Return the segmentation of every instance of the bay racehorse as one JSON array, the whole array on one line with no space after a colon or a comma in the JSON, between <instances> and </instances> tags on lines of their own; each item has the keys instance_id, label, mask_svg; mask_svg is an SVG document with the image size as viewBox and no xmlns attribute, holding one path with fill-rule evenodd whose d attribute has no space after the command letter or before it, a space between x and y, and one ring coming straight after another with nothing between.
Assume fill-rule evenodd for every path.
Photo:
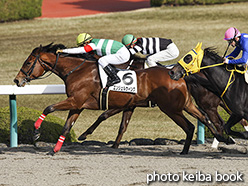
<instances>
[{"instance_id":1,"label":"bay racehorse","mask_svg":"<svg viewBox=\"0 0 248 186\"><path fill-rule=\"evenodd\" d=\"M46 116L54 111L69 110L68 116L61 135L51 153L53 154L59 151L62 146L66 136L76 121L81 112L85 109L91 109L96 110L100 109L99 102L99 94L101 90L101 86L98 72L98 68L95 61L91 61L74 57L65 57L56 55L56 52L61 46L51 44L43 47L41 46L34 49L25 61L14 80L14 81L18 87L25 86L26 82L28 82L43 76L46 72L50 71L58 76L64 81L66 89L67 99L52 105L46 107L41 115L34 125L34 140L39 139L39 129ZM144 106L149 100L157 104L161 111L168 115L173 121L183 129L186 134L186 140L181 154L187 154L191 143L194 132L194 125L184 116L183 111L184 110L199 118L202 122L209 123L206 119L194 105L191 100L191 96L187 90L187 86L184 80L175 81L170 78L168 73L168 69L161 67L155 67L136 71L137 77L137 86L138 92L135 94L110 91L108 97L108 104L109 108L128 112L137 106Z\"/></svg>"},{"instance_id":2,"label":"bay racehorse","mask_svg":"<svg viewBox=\"0 0 248 186\"><path fill-rule=\"evenodd\" d=\"M207 125L214 136L221 140L218 136L223 136L224 124L225 124L218 112L218 107L219 105L225 109L230 115L231 113L219 98L214 94L210 91L203 87L199 82L201 78L207 78L201 73L199 73L198 76L194 75L190 76L186 76L185 79L189 91L193 97L196 103L203 113L206 113L208 117L215 127L215 129ZM130 121L135 108L133 108L123 111L122 118L118 134L114 143L112 147L114 148L118 148L122 137L127 128ZM93 133L95 129L99 126L101 122L116 114L121 110L111 109L106 111L102 114L100 116L85 132L81 134L78 140L86 140L87 136ZM136 70L144 68L144 60L135 60L130 67L128 63L118 66L120 68L128 68ZM234 143L230 137L226 140L222 141L228 144ZM243 119L239 122L244 126L248 126L247 122ZM205 81L208 79L204 79Z\"/></svg>"},{"instance_id":3,"label":"bay racehorse","mask_svg":"<svg viewBox=\"0 0 248 186\"><path fill-rule=\"evenodd\" d=\"M248 131L242 132L233 131L231 128L243 118L247 120L248 118L248 87L245 81L244 76L241 71L237 70L237 68L232 65L227 65L223 63L223 58L217 54L213 48L207 48L203 51L201 48L202 43L198 43L198 45L183 57L174 68L170 71L170 75L173 80L177 80L184 76L185 74L189 75L192 73L196 73L200 71L205 75L208 80L208 84L202 83L202 85L211 91L221 99L227 108L231 111L231 115L224 127L225 131L228 135L231 135L246 139L248 139Z\"/></svg>"}]
</instances>

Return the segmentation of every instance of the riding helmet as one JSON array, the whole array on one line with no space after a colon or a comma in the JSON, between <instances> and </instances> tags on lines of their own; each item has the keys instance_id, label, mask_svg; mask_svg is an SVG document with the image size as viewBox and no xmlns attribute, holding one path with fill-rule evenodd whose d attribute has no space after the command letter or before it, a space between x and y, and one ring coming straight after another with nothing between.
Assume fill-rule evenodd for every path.
<instances>
[{"instance_id":1,"label":"riding helmet","mask_svg":"<svg viewBox=\"0 0 248 186\"><path fill-rule=\"evenodd\" d=\"M135 44L137 42L137 38L136 38L131 34L127 34L123 37L122 42L126 47L130 47L130 45Z\"/></svg>"},{"instance_id":2,"label":"riding helmet","mask_svg":"<svg viewBox=\"0 0 248 186\"><path fill-rule=\"evenodd\" d=\"M79 46L85 44L85 42L92 40L92 38L90 34L86 33L82 33L78 35L77 40L77 45Z\"/></svg>"},{"instance_id":3,"label":"riding helmet","mask_svg":"<svg viewBox=\"0 0 248 186\"><path fill-rule=\"evenodd\" d=\"M225 32L225 36L224 40L230 40L235 38L236 37L241 36L241 35L240 31L236 28L235 27L231 27Z\"/></svg>"}]
</instances>

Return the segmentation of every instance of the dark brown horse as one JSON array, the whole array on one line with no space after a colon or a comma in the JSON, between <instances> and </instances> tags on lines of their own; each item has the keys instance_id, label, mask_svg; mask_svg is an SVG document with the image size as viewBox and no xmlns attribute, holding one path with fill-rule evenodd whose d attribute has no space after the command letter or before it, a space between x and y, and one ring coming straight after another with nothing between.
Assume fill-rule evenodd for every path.
<instances>
[{"instance_id":1,"label":"dark brown horse","mask_svg":"<svg viewBox=\"0 0 248 186\"><path fill-rule=\"evenodd\" d=\"M39 136L39 129L42 122L47 115L55 111L66 110L70 111L61 135L52 152L53 153L58 152L61 148L66 136L82 111L85 109L100 109L99 104L99 95L101 88L98 70L96 63L88 60L72 57L60 57L54 53L58 49L58 45L50 45L43 47L41 46L34 49L25 61L20 71L14 80L17 86L25 86L25 83L38 78L42 76L45 72L50 71L58 76L64 81L66 88L67 99L58 103L46 107L40 117L35 123L34 139L36 140ZM144 106L149 100L157 104L161 111L168 115L172 120L184 130L186 134L186 140L181 154L187 154L191 143L195 127L183 114L184 109L188 112L197 117L203 122L208 123L205 117L193 104L185 82L183 79L177 81L171 80L168 73L168 69L161 67L156 67L137 71L136 70L137 78L138 93L133 94L110 91L108 104L109 108L118 111L123 111L128 112L138 106Z\"/></svg>"},{"instance_id":2,"label":"dark brown horse","mask_svg":"<svg viewBox=\"0 0 248 186\"><path fill-rule=\"evenodd\" d=\"M225 131L228 135L233 135L241 138L248 139L248 131L244 132L233 131L231 128L233 126L243 118L247 120L248 118L247 95L247 84L244 79L243 74L238 71L237 68L231 65L224 65L222 57L217 54L213 48L207 48L203 50L201 48L202 43L198 43L196 47L186 54L170 72L170 77L175 80L179 79L181 77L185 74L192 74L196 73L200 71L205 75L208 80L209 84L203 86L211 91L220 98L229 110L232 111L231 115L224 127Z\"/></svg>"},{"instance_id":3,"label":"dark brown horse","mask_svg":"<svg viewBox=\"0 0 248 186\"><path fill-rule=\"evenodd\" d=\"M188 86L188 88L195 101L199 108L205 112L208 116L209 118L214 124L218 132L222 135L224 131L224 127L225 123L218 113L218 106L221 106L227 113L231 115L230 111L221 100L221 99L212 92L208 90L201 85L204 80L206 82L204 83L209 83L204 74L200 73L189 76L184 77L185 80ZM247 127L248 125L247 121L243 118L240 122L240 123L243 127Z\"/></svg>"}]
</instances>

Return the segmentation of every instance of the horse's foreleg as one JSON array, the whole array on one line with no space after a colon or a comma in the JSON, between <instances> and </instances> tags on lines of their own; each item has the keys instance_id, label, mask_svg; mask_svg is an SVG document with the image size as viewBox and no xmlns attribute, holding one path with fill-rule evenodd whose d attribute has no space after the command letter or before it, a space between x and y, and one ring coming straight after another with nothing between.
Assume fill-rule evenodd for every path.
<instances>
[{"instance_id":1,"label":"horse's foreleg","mask_svg":"<svg viewBox=\"0 0 248 186\"><path fill-rule=\"evenodd\" d=\"M222 120L219 116L217 112L217 111L209 109L208 112L209 115L211 115L211 120L209 119L207 114L205 112L204 114L197 109L195 105L190 101L187 105L186 105L184 110L192 116L196 118L201 122L208 127L211 132L218 141L224 142L227 144L234 144L235 142L229 137L226 139L223 135L223 128L222 126L224 122L222 124ZM214 125L213 123L214 121Z\"/></svg>"},{"instance_id":2,"label":"horse's foreleg","mask_svg":"<svg viewBox=\"0 0 248 186\"><path fill-rule=\"evenodd\" d=\"M122 109L111 109L109 110L108 110L101 114L98 118L84 133L79 136L78 140L85 140L87 136L87 135L92 134L94 130L98 127L101 122L114 115L122 111Z\"/></svg>"},{"instance_id":3,"label":"horse's foreleg","mask_svg":"<svg viewBox=\"0 0 248 186\"><path fill-rule=\"evenodd\" d=\"M45 108L45 109L38 119L34 124L34 133L33 140L36 141L40 136L40 134L39 129L43 121L46 117L49 114L57 110L67 110L76 109L75 106L75 105L71 99L72 98L67 98L67 99L56 104L51 105Z\"/></svg>"},{"instance_id":4,"label":"horse's foreleg","mask_svg":"<svg viewBox=\"0 0 248 186\"><path fill-rule=\"evenodd\" d=\"M63 129L62 133L59 138L53 150L53 154L54 153L59 152L63 144L67 134L69 133L72 127L76 121L78 117L82 111L82 109L80 110L70 110L69 114Z\"/></svg>"},{"instance_id":5,"label":"horse's foreleg","mask_svg":"<svg viewBox=\"0 0 248 186\"><path fill-rule=\"evenodd\" d=\"M248 122L244 119L242 119L239 123L243 126L246 131L248 131ZM230 115L232 114L230 110L227 108L225 104L223 104L222 100L220 103L220 106L224 108L226 112Z\"/></svg>"},{"instance_id":6,"label":"horse's foreleg","mask_svg":"<svg viewBox=\"0 0 248 186\"><path fill-rule=\"evenodd\" d=\"M135 107L132 108L124 111L123 112L122 119L119 130L118 134L114 143L112 146L112 148L118 148L119 145L123 135L126 130L132 115L134 111Z\"/></svg>"}]
</instances>

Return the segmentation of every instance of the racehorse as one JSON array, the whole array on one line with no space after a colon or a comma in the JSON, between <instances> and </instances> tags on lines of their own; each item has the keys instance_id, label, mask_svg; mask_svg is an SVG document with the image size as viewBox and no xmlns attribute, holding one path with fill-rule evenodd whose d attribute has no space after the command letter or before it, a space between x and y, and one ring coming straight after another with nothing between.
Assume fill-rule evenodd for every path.
<instances>
[{"instance_id":1,"label":"racehorse","mask_svg":"<svg viewBox=\"0 0 248 186\"><path fill-rule=\"evenodd\" d=\"M230 117L224 127L226 134L236 136L241 138L248 139L248 132L239 132L231 130L231 127L237 123L243 118L247 120L248 118L248 109L247 105L248 99L248 87L246 81L245 83L244 75L239 72L231 65L227 65L223 63L223 58L218 55L213 48L207 48L203 51L201 48L202 43L198 43L198 45L183 57L178 63L170 72L170 77L174 80L178 80L186 74L195 73L201 71L205 75L208 80L209 84L201 84L205 87L211 91L220 98L228 109L232 112Z\"/></svg>"},{"instance_id":2,"label":"racehorse","mask_svg":"<svg viewBox=\"0 0 248 186\"><path fill-rule=\"evenodd\" d=\"M219 105L225 109L229 114L231 114L224 104L222 102L216 95L209 91L205 88L199 83L199 77L206 78L202 73L199 73L198 76L193 75L191 76L187 76L184 78L187 84L188 89L195 101L201 111L207 114L207 115L210 120L215 126L216 130L213 130L210 126L210 130L215 137L216 134L218 139L219 139L218 135L223 136L224 124L225 124L223 120L218 113L218 107ZM85 132L81 134L78 140L85 140L90 133L91 135L98 126L99 126L101 122L116 114L120 112L120 110L111 109L106 111L102 114L100 116ZM135 108L129 110L123 111L122 119L118 134L114 143L112 146L114 148L118 148L122 137L127 128L130 121ZM144 68L144 59L139 61L134 61L131 67L126 63L118 67L120 68L125 68L130 67L130 69L139 69ZM243 119L239 122L244 126L248 126L247 122ZM230 137L226 143L229 144L234 143Z\"/></svg>"},{"instance_id":3,"label":"racehorse","mask_svg":"<svg viewBox=\"0 0 248 186\"><path fill-rule=\"evenodd\" d=\"M39 129L43 120L44 120L47 115L55 111L64 110L69 110L69 113L61 135L51 153L52 155L60 150L67 135L80 114L85 109L91 109L95 110L100 109L99 102L99 94L101 90L101 86L96 62L69 56L67 57L56 55L56 51L60 46L51 44L43 47L41 46L34 49L25 61L14 80L14 81L18 87L25 86L26 82L28 82L43 76L46 72L50 71L58 76L64 81L66 89L67 99L58 103L46 107L41 115L34 125L34 138L35 142L39 137ZM194 125L184 116L183 111L184 109L196 117L196 116L203 122L208 123L204 115L196 108L192 102L191 97L187 89L187 86L184 80L175 81L170 78L168 73L168 69L161 67L156 67L137 71L137 88L138 90L136 94L110 91L108 97L108 104L109 108L128 112L137 106L144 106L149 100L157 104L161 111L168 115L175 123L183 129L186 134L186 140L181 154L187 154L189 150L194 132Z\"/></svg>"}]
</instances>

